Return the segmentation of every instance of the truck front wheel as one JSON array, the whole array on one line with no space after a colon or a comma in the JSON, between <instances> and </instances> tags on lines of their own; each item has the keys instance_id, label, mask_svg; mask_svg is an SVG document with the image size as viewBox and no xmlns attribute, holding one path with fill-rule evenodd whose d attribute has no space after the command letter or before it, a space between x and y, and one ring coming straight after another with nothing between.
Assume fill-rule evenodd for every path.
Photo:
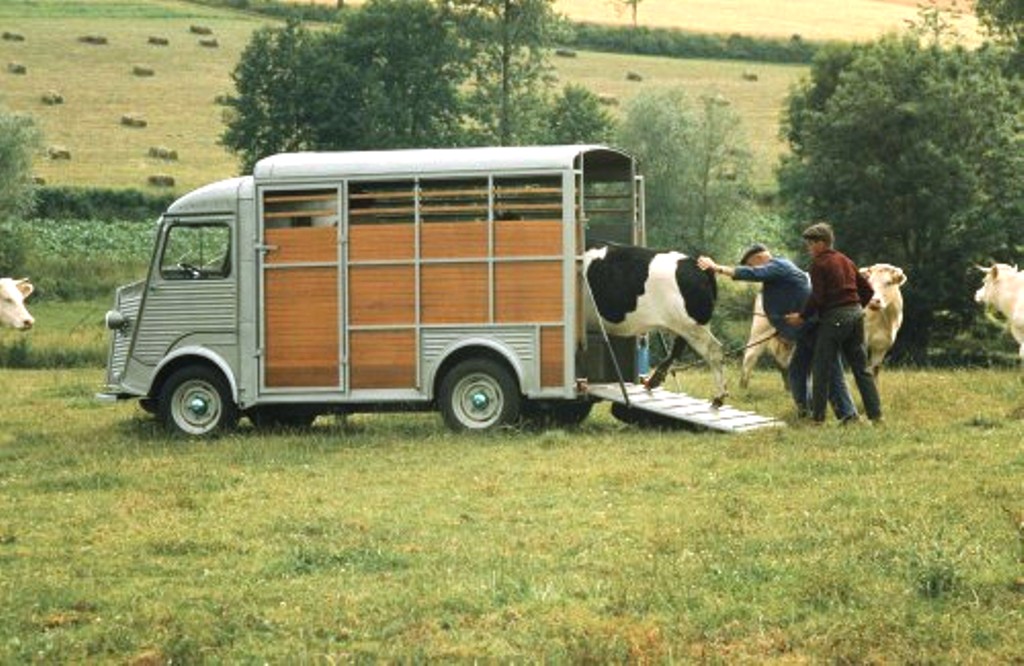
<instances>
[{"instance_id":1,"label":"truck front wheel","mask_svg":"<svg viewBox=\"0 0 1024 666\"><path fill-rule=\"evenodd\" d=\"M175 370L162 385L158 400L158 414L165 427L172 433L198 437L208 436L231 430L237 425L238 411L226 382L221 373L206 366L192 365Z\"/></svg>"},{"instance_id":2,"label":"truck front wheel","mask_svg":"<svg viewBox=\"0 0 1024 666\"><path fill-rule=\"evenodd\" d=\"M521 400L516 380L505 366L492 360L480 358L461 361L446 374L440 386L440 409L447 427L457 431L484 431L515 423L520 416Z\"/></svg>"}]
</instances>

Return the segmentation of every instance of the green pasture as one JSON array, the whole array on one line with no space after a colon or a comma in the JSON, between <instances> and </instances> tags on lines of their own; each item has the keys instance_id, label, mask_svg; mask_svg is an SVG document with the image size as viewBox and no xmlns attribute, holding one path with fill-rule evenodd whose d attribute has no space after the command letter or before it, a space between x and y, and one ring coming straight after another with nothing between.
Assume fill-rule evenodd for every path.
<instances>
[{"instance_id":1,"label":"green pasture","mask_svg":"<svg viewBox=\"0 0 1024 666\"><path fill-rule=\"evenodd\" d=\"M133 404L102 405L92 400L103 372L86 370L0 370L8 398L0 403L0 481L5 499L0 504L0 663L330 663L367 660L780 663L1008 663L1019 659L1024 641L1024 544L1021 486L1024 470L1024 383L1017 371L890 371L880 379L888 420L884 427L811 427L794 422L775 373L759 372L748 391L734 391L731 402L790 419L785 429L746 435L642 431L619 425L600 407L579 431L509 431L489 436L456 436L446 431L437 415L360 415L319 421L308 431L257 432L249 427L212 443L169 439ZM704 371L681 376L687 389L703 391Z\"/></svg>"},{"instance_id":2,"label":"green pasture","mask_svg":"<svg viewBox=\"0 0 1024 666\"><path fill-rule=\"evenodd\" d=\"M230 74L253 31L269 21L252 15L174 1L100 0L93 2L63 0L13 1L0 4L0 30L21 34L25 41L0 41L0 102L12 110L31 114L44 132L44 143L34 170L47 184L149 189L148 177L167 174L175 178L174 190L182 193L208 182L237 174L237 160L219 145L225 107L216 102L218 96L234 92ZM696 99L705 94L722 94L741 113L755 158L755 179L764 185L771 181L772 169L783 146L777 139L780 108L790 86L807 70L802 67L672 59L580 52L576 58L553 58L560 84L576 82L610 98L609 110L618 114L637 92L654 87L682 86ZM195 24L211 29L218 48L203 47L189 29ZM148 156L150 147L176 150L179 159L170 161ZM51 90L64 96L64 104L46 106L41 97ZM49 159L46 148L66 147L72 159ZM144 118L147 127L131 127L121 124L123 115ZM5 66L12 61L26 66L25 75L10 74ZM104 36L105 46L79 42L82 36ZM168 47L148 44L150 36L168 38ZM153 70L153 76L134 76L135 65ZM642 75L643 81L627 81L628 71Z\"/></svg>"}]
</instances>

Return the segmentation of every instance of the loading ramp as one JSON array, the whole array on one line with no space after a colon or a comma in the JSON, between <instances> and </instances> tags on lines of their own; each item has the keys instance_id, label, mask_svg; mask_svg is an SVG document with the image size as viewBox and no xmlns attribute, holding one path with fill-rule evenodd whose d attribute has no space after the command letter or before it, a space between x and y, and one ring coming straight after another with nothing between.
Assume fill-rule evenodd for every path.
<instances>
[{"instance_id":1,"label":"loading ramp","mask_svg":"<svg viewBox=\"0 0 1024 666\"><path fill-rule=\"evenodd\" d=\"M709 429L723 432L736 433L770 427L784 427L785 423L781 420L734 408L726 405L713 409L710 401L667 390L661 387L650 390L639 384L627 383L592 384L587 387L587 393L594 397L612 402L613 415L623 421L656 425L666 425L676 421L681 425Z\"/></svg>"}]
</instances>

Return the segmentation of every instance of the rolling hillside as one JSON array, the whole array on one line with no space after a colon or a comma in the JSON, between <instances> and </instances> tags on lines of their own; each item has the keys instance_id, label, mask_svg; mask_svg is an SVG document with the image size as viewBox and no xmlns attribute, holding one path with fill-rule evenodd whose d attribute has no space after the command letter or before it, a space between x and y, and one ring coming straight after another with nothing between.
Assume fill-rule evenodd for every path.
<instances>
[{"instance_id":1,"label":"rolling hillside","mask_svg":"<svg viewBox=\"0 0 1024 666\"><path fill-rule=\"evenodd\" d=\"M677 28L699 32L787 37L796 33L809 40L842 40L857 41L871 39L887 31L904 29L907 20L916 20L919 4L928 4L934 0L639 0L637 25L655 28ZM575 21L617 25L631 25L632 14L624 0L556 0L555 9ZM954 21L963 35L977 35L978 23L963 0L937 0L940 7L958 7L967 14ZM335 5L337 0L312 0L317 4ZM346 5L359 6L364 0L345 0ZM307 5L311 0L288 0Z\"/></svg>"},{"instance_id":2,"label":"rolling hillside","mask_svg":"<svg viewBox=\"0 0 1024 666\"><path fill-rule=\"evenodd\" d=\"M178 193L237 172L237 161L217 143L222 130L224 109L215 99L233 90L229 75L252 32L268 20L244 13L211 9L175 0L42 0L36 3L0 3L0 31L20 38L0 39L0 105L33 115L45 136L35 171L47 184L155 189L149 178L169 175L175 183L169 187ZM618 111L629 98L647 87L683 86L694 96L711 93L722 94L741 112L756 159L756 179L766 183L782 147L777 138L779 110L786 92L806 68L731 62L689 61L581 52L577 58L554 58L561 82L581 82L596 92L616 98ZM689 27L693 17L730 22L728 7L746 4L753 19L761 0L706 2L703 10L689 2L685 17L674 0L647 0L640 5L642 23L672 21ZM859 0L841 21L824 21L819 13L816 24L847 25L851 35L868 36L887 24L893 7L913 15L914 7ZM611 0L562 0L558 6L575 19L625 20ZM801 31L815 37L822 36L780 20L775 24L765 18L758 26L776 25L781 32ZM861 18L873 8L875 20L869 29ZM626 81L626 72L641 73L643 82ZM46 103L43 97L56 94L63 103ZM814 5L839 5L831 0L824 0ZM197 27L207 29L209 34L196 34ZM173 153L177 159L153 156Z\"/></svg>"}]
</instances>

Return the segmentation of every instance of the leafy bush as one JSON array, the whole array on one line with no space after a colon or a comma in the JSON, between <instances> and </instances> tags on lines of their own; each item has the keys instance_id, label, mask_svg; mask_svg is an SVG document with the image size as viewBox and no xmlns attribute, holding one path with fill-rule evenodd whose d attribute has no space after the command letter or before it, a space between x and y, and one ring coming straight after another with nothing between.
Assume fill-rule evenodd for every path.
<instances>
[{"instance_id":1,"label":"leafy bush","mask_svg":"<svg viewBox=\"0 0 1024 666\"><path fill-rule=\"evenodd\" d=\"M21 274L24 270L27 240L23 231L15 226L12 222L0 223L0 276L11 276Z\"/></svg>"}]
</instances>

